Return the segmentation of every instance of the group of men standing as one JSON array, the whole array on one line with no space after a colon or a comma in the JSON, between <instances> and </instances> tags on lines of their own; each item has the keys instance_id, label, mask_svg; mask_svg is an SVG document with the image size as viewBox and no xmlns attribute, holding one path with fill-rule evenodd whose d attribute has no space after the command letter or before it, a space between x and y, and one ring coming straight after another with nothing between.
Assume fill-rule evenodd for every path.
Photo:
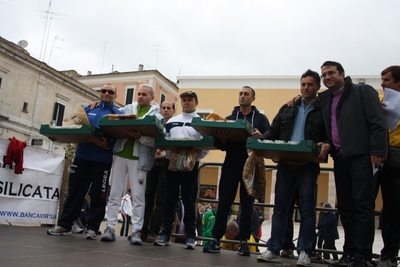
<instances>
[{"instance_id":1,"label":"group of men standing","mask_svg":"<svg viewBox=\"0 0 400 267\"><path fill-rule=\"evenodd\" d=\"M392 163L393 159L387 147L400 147L400 126L388 134L384 106L380 103L377 91L367 84L354 84L340 63L327 60L321 67L321 75L308 69L300 78L301 97L291 105L284 104L270 125L268 119L252 105L255 99L255 90L245 85L239 92L239 104L226 119L232 120L247 119L255 130L251 137L263 139L291 141L312 140L320 146L319 160L325 160L329 153L333 159L338 208L345 234L344 253L337 264L365 267L372 257L372 246L374 239L374 211L377 183L380 182L384 204L382 226L384 246L379 264L383 267L392 267L398 252L400 218L399 169ZM132 231L131 244L140 246L145 204L146 173L153 167L155 153L154 138L141 135L140 131L128 131L130 138L125 140L93 140L93 144L80 144L71 171L69 191L63 212L55 229L47 231L52 235L67 235L78 214L78 207L89 187L102 189L90 191L95 200L92 219L89 219L87 239L95 239L104 212L105 200L104 181L108 181L114 149L113 176L107 216L107 228L101 241L115 241L114 230L118 212L119 200L128 175L133 198ZM267 243L268 249L257 257L258 261L274 262L279 260L279 254L284 242L288 213L293 196L297 194L300 213L302 218L297 248L299 257L296 265L309 266L315 228L316 184L320 171L318 163L279 161L275 191L275 204L270 238ZM242 219L239 226L239 255L250 256L247 241L251 234L251 220L254 198L247 194L241 177L244 165L248 156L245 144L230 141L228 132L220 130L214 133L215 146L226 153L219 184L219 206L212 232L213 239L203 248L203 252L220 253L220 241L226 230L227 218L239 184ZM185 248L194 250L196 221L195 205L197 190L199 161L208 154L208 150L196 151L195 167L189 172L167 170L169 153L164 163L165 177L165 201L161 234L153 245L166 246L171 244L170 240L177 202L180 194L184 205L184 221L187 238ZM154 91L149 85L141 85L138 91L138 101L119 110L112 105L116 95L116 87L106 83L100 92L101 101L95 109L85 108L92 125L97 125L98 119L106 114L123 112L141 117L152 115L160 116L158 105L153 103ZM182 114L169 119L165 126L169 137L185 138L202 137L191 126L192 117L198 117L196 110L198 99L196 92L188 91L181 94ZM389 88L400 92L400 66L392 66L382 71L382 86L385 91ZM328 90L318 94L321 78ZM96 207L96 193L102 199ZM380 169L375 175L374 169Z\"/></svg>"}]
</instances>

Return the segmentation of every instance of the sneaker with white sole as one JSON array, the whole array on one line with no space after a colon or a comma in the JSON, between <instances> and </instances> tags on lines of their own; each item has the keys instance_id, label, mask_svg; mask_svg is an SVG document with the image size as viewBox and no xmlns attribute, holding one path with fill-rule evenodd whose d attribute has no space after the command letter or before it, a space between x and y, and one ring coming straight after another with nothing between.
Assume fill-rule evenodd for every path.
<instances>
[{"instance_id":1,"label":"sneaker with white sole","mask_svg":"<svg viewBox=\"0 0 400 267\"><path fill-rule=\"evenodd\" d=\"M71 229L73 234L79 234L83 233L84 230L81 227L78 221L76 219L73 223L73 224Z\"/></svg>"},{"instance_id":2,"label":"sneaker with white sole","mask_svg":"<svg viewBox=\"0 0 400 267\"><path fill-rule=\"evenodd\" d=\"M196 242L194 238L187 238L185 246L185 249L192 249L194 250L196 246Z\"/></svg>"},{"instance_id":3,"label":"sneaker with white sole","mask_svg":"<svg viewBox=\"0 0 400 267\"><path fill-rule=\"evenodd\" d=\"M220 243L217 239L213 238L207 245L203 247L203 252L215 253L219 253L221 252L221 248Z\"/></svg>"},{"instance_id":4,"label":"sneaker with white sole","mask_svg":"<svg viewBox=\"0 0 400 267\"><path fill-rule=\"evenodd\" d=\"M107 227L105 231L104 232L103 236L101 237L101 241L110 242L112 242L116 240L115 231L115 230L110 227Z\"/></svg>"},{"instance_id":5,"label":"sneaker with white sole","mask_svg":"<svg viewBox=\"0 0 400 267\"><path fill-rule=\"evenodd\" d=\"M62 227L58 226L57 225L54 229L48 230L47 229L47 234L57 236L67 236L72 235L72 234L71 230L68 230Z\"/></svg>"},{"instance_id":6,"label":"sneaker with white sole","mask_svg":"<svg viewBox=\"0 0 400 267\"><path fill-rule=\"evenodd\" d=\"M95 231L89 229L86 234L85 239L91 240L95 240L97 239L97 235Z\"/></svg>"},{"instance_id":7,"label":"sneaker with white sole","mask_svg":"<svg viewBox=\"0 0 400 267\"><path fill-rule=\"evenodd\" d=\"M280 256L278 255L276 255L272 252L268 250L267 250L261 254L257 257L257 261L264 262L280 262Z\"/></svg>"},{"instance_id":8,"label":"sneaker with white sole","mask_svg":"<svg viewBox=\"0 0 400 267\"><path fill-rule=\"evenodd\" d=\"M139 231L135 231L137 232L132 232L131 238L130 240L130 244L135 245L142 245L141 234Z\"/></svg>"},{"instance_id":9,"label":"sneaker with white sole","mask_svg":"<svg viewBox=\"0 0 400 267\"><path fill-rule=\"evenodd\" d=\"M153 245L158 246L171 246L171 241L169 236L168 236L164 233L162 233L158 239L153 243Z\"/></svg>"},{"instance_id":10,"label":"sneaker with white sole","mask_svg":"<svg viewBox=\"0 0 400 267\"><path fill-rule=\"evenodd\" d=\"M308 255L305 251L301 250L299 255L298 258L296 265L299 266L303 266L307 267L311 265L311 261Z\"/></svg>"}]
</instances>

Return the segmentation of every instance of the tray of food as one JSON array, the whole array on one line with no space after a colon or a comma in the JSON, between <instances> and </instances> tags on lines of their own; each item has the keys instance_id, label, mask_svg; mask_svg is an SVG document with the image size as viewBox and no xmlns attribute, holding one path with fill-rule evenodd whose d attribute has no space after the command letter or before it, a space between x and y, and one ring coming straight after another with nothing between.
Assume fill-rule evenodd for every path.
<instances>
[{"instance_id":1,"label":"tray of food","mask_svg":"<svg viewBox=\"0 0 400 267\"><path fill-rule=\"evenodd\" d=\"M100 128L105 132L111 136L115 138L130 138L129 134L124 131L124 129L139 130L143 136L149 136L153 137L158 136L164 136L164 127L162 122L155 116L147 116L143 118L137 118L136 115L116 114L112 114L112 116L104 117L100 118L99 123Z\"/></svg>"},{"instance_id":2,"label":"tray of food","mask_svg":"<svg viewBox=\"0 0 400 267\"><path fill-rule=\"evenodd\" d=\"M96 138L107 137L107 135L102 131L90 125L75 125L59 126L41 125L40 134L46 136L53 141L61 143L91 143L90 138Z\"/></svg>"},{"instance_id":3,"label":"tray of food","mask_svg":"<svg viewBox=\"0 0 400 267\"><path fill-rule=\"evenodd\" d=\"M254 127L245 119L241 119L236 121L212 120L213 121L207 120L201 120L201 118L196 117L192 119L191 126L203 136L214 136L214 132L218 130L222 130L228 132L230 135L227 140L233 142L246 143L247 139L254 131Z\"/></svg>"},{"instance_id":4,"label":"tray of food","mask_svg":"<svg viewBox=\"0 0 400 267\"><path fill-rule=\"evenodd\" d=\"M198 139L180 138L181 139L158 136L156 137L155 138L155 146L162 149L167 150L172 150L180 148L195 148L195 150L215 150L214 143L214 138L210 136L206 136L201 139Z\"/></svg>"},{"instance_id":5,"label":"tray of food","mask_svg":"<svg viewBox=\"0 0 400 267\"><path fill-rule=\"evenodd\" d=\"M269 159L275 160L279 160L291 162L305 162L322 163L326 163L328 160L322 160L318 159L320 148L314 141L310 140L305 140L298 142L287 142L278 140L276 141L266 140L262 140L254 138L247 138L246 149L253 149L257 154Z\"/></svg>"}]
</instances>

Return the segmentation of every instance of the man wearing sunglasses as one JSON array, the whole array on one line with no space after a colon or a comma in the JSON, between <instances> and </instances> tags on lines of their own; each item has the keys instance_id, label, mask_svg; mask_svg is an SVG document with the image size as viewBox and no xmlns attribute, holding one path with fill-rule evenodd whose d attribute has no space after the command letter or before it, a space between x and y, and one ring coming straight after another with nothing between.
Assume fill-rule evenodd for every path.
<instances>
[{"instance_id":1,"label":"man wearing sunglasses","mask_svg":"<svg viewBox=\"0 0 400 267\"><path fill-rule=\"evenodd\" d=\"M132 194L132 233L130 241L131 245L142 245L141 234L141 230L143 226L143 222L145 206L145 200L146 178L147 172L152 168L156 151L154 144L154 138L142 135L140 131L129 129L123 129L130 137L129 139L118 139L114 148L114 155L113 168L111 180L111 189L107 208L107 227L100 241L110 242L115 241L115 226L118 220L118 214L121 196L125 189L127 184L127 177L129 177L129 181ZM159 113L159 107L157 103L153 102L154 98L154 90L149 84L141 84L137 91L137 100L121 109L125 114L133 114L140 118L150 115L156 115L160 121L164 119Z\"/></svg>"},{"instance_id":2,"label":"man wearing sunglasses","mask_svg":"<svg viewBox=\"0 0 400 267\"><path fill-rule=\"evenodd\" d=\"M321 75L323 82L328 89L319 94L322 104L322 112L331 146L331 155L334 161L334 171L339 213L345 234L345 240L343 248L344 254L334 266L341 265L349 265L353 267L366 267L372 256L372 246L374 239L374 229L375 183L372 166L377 167L386 158L388 147L388 142L385 115L380 104L377 91L369 85L363 84L353 84L351 78L345 76L345 71L340 63L332 61L326 61L321 68Z\"/></svg>"},{"instance_id":3,"label":"man wearing sunglasses","mask_svg":"<svg viewBox=\"0 0 400 267\"><path fill-rule=\"evenodd\" d=\"M71 235L71 230L73 223L77 218L81 210L83 201L90 186L90 193L91 201L90 205L89 218L87 222L87 230L86 239L96 239L97 233L105 214L107 190L105 186L108 182L113 156L112 150L114 143L114 139L108 139L104 138L92 138L92 143L79 143L77 149L74 161L70 169L70 174L68 188L68 195L64 204L63 211L55 228L46 232L50 235L60 236ZM123 113L112 104L116 97L116 88L111 84L104 84L100 92L100 101L96 107L92 108L88 106L84 109L91 125L98 128L98 120L102 117L108 114L119 114Z\"/></svg>"}]
</instances>

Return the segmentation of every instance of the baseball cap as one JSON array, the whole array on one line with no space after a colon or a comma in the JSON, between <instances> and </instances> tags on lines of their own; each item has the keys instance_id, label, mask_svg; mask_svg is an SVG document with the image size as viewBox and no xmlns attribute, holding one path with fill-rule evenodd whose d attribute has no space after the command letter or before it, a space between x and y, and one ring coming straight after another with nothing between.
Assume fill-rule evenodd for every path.
<instances>
[{"instance_id":1,"label":"baseball cap","mask_svg":"<svg viewBox=\"0 0 400 267\"><path fill-rule=\"evenodd\" d=\"M184 93L180 94L181 99L183 96L189 96L194 97L197 102L198 99L197 94L195 92L189 91L185 91L187 92L182 92Z\"/></svg>"}]
</instances>

